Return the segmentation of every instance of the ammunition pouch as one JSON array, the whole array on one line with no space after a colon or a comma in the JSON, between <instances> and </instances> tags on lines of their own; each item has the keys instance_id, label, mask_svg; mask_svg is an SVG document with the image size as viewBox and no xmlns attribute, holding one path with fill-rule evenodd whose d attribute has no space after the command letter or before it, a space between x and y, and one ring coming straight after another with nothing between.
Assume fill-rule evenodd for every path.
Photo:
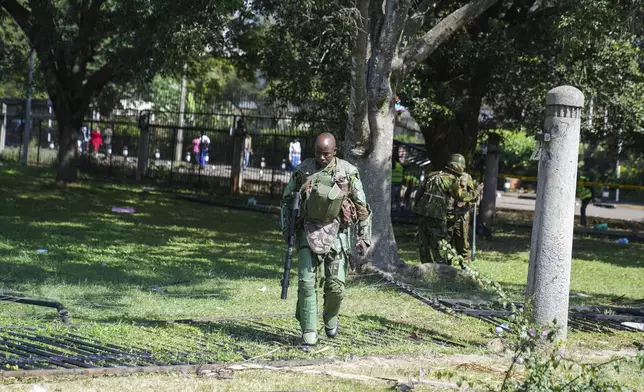
<instances>
[{"instance_id":1,"label":"ammunition pouch","mask_svg":"<svg viewBox=\"0 0 644 392\"><path fill-rule=\"evenodd\" d=\"M330 186L320 182L315 182L312 187L306 201L306 219L315 222L325 223L330 222L337 218L343 210L343 204L346 194L335 182Z\"/></svg>"}]
</instances>

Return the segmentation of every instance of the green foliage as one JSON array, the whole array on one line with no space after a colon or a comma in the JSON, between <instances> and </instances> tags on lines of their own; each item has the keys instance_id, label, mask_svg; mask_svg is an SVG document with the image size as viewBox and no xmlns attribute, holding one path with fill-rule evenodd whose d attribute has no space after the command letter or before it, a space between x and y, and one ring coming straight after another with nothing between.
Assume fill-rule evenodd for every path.
<instances>
[{"instance_id":1,"label":"green foliage","mask_svg":"<svg viewBox=\"0 0 644 392\"><path fill-rule=\"evenodd\" d=\"M3 12L0 12L0 97L17 97L22 98L26 97L30 48L29 43L25 35L11 18ZM34 72L33 95L36 99L46 97L44 79L41 73ZM35 69L38 65L38 58L35 58Z\"/></svg>"},{"instance_id":2,"label":"green foliage","mask_svg":"<svg viewBox=\"0 0 644 392\"><path fill-rule=\"evenodd\" d=\"M532 135L528 135L525 131L501 130L494 131L501 135L501 147L502 149L500 167L499 169L501 173L508 173L521 176L537 176L538 161L529 160L536 147L536 141Z\"/></svg>"},{"instance_id":3,"label":"green foliage","mask_svg":"<svg viewBox=\"0 0 644 392\"><path fill-rule=\"evenodd\" d=\"M254 40L241 47L248 53L243 59L256 61L260 65L263 76L267 78L270 84L269 97L279 105L284 105L288 102L298 106L300 117L317 120L322 119L345 124L350 93L349 91L351 47L355 29L351 16L350 4L345 1L269 1L254 1L253 19L259 28Z\"/></svg>"},{"instance_id":4,"label":"green foliage","mask_svg":"<svg viewBox=\"0 0 644 392\"><path fill-rule=\"evenodd\" d=\"M63 1L42 3L34 0L25 3L9 2L1 5L29 38L37 52L42 73L47 76L47 89L52 98L64 91L80 90L87 105L90 98L96 98L106 84L110 82L119 85L144 84L160 73L179 73L185 59L203 52L208 43L216 50L211 35L218 33L240 2L236 0L215 3L207 1L185 3L164 0L119 2L113 1L95 1L82 3ZM54 99L54 106L58 113L65 109Z\"/></svg>"},{"instance_id":5,"label":"green foliage","mask_svg":"<svg viewBox=\"0 0 644 392\"><path fill-rule=\"evenodd\" d=\"M0 14L0 74L2 81L0 84L0 96L4 97L9 96L18 97L23 96L25 90L28 65L29 45L24 35L10 18L4 14Z\"/></svg>"},{"instance_id":6,"label":"green foliage","mask_svg":"<svg viewBox=\"0 0 644 392\"><path fill-rule=\"evenodd\" d=\"M4 162L0 169L0 239L2 288L58 300L70 310L76 333L101 342L146 347L156 358L177 359L176 352L160 349L168 343L199 355L201 348L222 347L226 349L203 357L204 361L231 362L242 361L240 353L227 347L240 344L250 357L279 350L261 359L362 356L374 354L419 354L422 362L430 351L438 362L427 377L456 376L463 370L442 362L442 355L481 353L490 333L488 325L469 317L459 318L429 309L425 304L367 277L351 275L347 283L347 296L342 306L342 335L357 338L335 347L322 335L319 354L303 353L290 345L278 345L257 333L217 330L212 323L178 324L143 327L132 324L141 321L246 316L272 313L287 314L285 318L269 319L266 324L288 330L280 338L296 340L299 325L292 315L297 297L297 280L293 276L288 301L278 299L285 248L273 215L192 203L175 198L168 188L149 189L149 185L110 184L89 179L62 189L53 186L52 172ZM572 275L572 289L591 295L585 304L602 304L618 296L620 300L637 299L641 291L641 244L615 245L611 240L576 236ZM476 266L499 282L510 300L522 297L530 232L514 228L495 232L495 240L481 243ZM46 308L0 302L0 323L8 325L48 326L56 330L56 312ZM452 281L436 277L424 283L428 296L485 298L486 293L470 279ZM574 332L574 340L592 348L617 349L631 344L633 335L623 332L602 336ZM396 227L402 258L417 263L417 249L411 229ZM366 330L378 335L385 326L397 339L384 339L374 347L363 342L370 335L354 332ZM431 337L436 335L466 344L470 348L451 348L433 343ZM417 374L417 363L402 364L400 380ZM111 213L112 206L136 208L135 215ZM262 389L266 384L253 384L241 390ZM45 255L34 252L42 248L49 250ZM214 195L215 200L224 201L225 195ZM389 364L384 375L390 377L392 370ZM240 371L230 383L247 373ZM274 390L285 389L278 381ZM266 374L258 374L257 379L266 380ZM124 390L104 386L102 390ZM123 384L134 383L129 376ZM373 383L364 389L373 391ZM637 380L638 374L627 374ZM411 331L417 339L410 339Z\"/></svg>"},{"instance_id":7,"label":"green foliage","mask_svg":"<svg viewBox=\"0 0 644 392\"><path fill-rule=\"evenodd\" d=\"M228 60L210 57L191 61L186 67L186 102L185 111L195 113L231 113L240 114L245 113L245 109L237 106L240 102L245 103L251 100L260 105L264 98L265 93L254 85L252 80L241 78L236 66ZM140 97L153 103L155 109L177 113L180 108L181 78L170 76L157 75L148 86L140 88Z\"/></svg>"},{"instance_id":8,"label":"green foliage","mask_svg":"<svg viewBox=\"0 0 644 392\"><path fill-rule=\"evenodd\" d=\"M624 130L624 148L641 151L644 110L641 45L644 37L642 13L644 9L640 1L577 0L562 0L554 7L545 7L533 13L529 12L534 1L518 1L500 4L465 29L460 30L404 82L399 94L421 125L430 152L448 144L448 149L456 150L474 142L476 138L463 139L480 128L477 119L481 105L493 112L493 118L482 127L526 130L529 135L542 127L544 99L548 90L561 84L574 85L586 95L586 109L582 126L584 140L605 140L615 135L620 127ZM589 97L593 97L594 111L592 128L588 121ZM605 109L611 118L608 129L603 130Z\"/></svg>"},{"instance_id":9,"label":"green foliage","mask_svg":"<svg viewBox=\"0 0 644 392\"><path fill-rule=\"evenodd\" d=\"M495 386L487 385L488 391L513 392L533 392L594 391L599 392L628 391L624 386L607 375L607 370L613 368L618 374L623 363L635 363L639 365L640 371L644 370L644 351L640 350L636 357L615 357L608 361L597 364L586 364L566 356L564 342L556 341L557 332L561 327L556 325L556 320L551 326L539 326L531 322L531 306L520 308L510 301L508 295L498 283L482 275L473 264L466 262L447 241L441 240L439 244L440 250L445 253L453 265L463 265L470 278L483 288L492 291L505 309L511 312L509 317L511 321L507 326L500 327L505 343L513 353L511 364L506 373L500 389ZM515 368L520 365L524 366L524 378L520 381L513 379ZM458 383L477 387L476 382L469 382L465 379L459 379Z\"/></svg>"}]
</instances>

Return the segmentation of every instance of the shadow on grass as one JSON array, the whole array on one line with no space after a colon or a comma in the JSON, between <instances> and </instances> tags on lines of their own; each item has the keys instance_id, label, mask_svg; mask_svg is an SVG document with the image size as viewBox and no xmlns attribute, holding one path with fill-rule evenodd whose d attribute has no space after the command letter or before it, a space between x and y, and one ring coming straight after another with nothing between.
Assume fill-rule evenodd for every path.
<instances>
[{"instance_id":1,"label":"shadow on grass","mask_svg":"<svg viewBox=\"0 0 644 392\"><path fill-rule=\"evenodd\" d=\"M165 195L112 186L89 188L80 185L75 188L62 189L35 187L39 182L0 173L0 194L6 201L0 205L0 225L3 231L0 241L1 268L4 282L14 281L40 283L50 279L67 282L100 283L147 285L162 285L181 279L193 281L216 277L232 279L244 277L266 278L278 276L283 250L274 217L195 205L170 199ZM134 215L111 213L112 207L129 207L137 209ZM49 249L47 255L36 255L35 250L41 248Z\"/></svg>"},{"instance_id":2,"label":"shadow on grass","mask_svg":"<svg viewBox=\"0 0 644 392\"><path fill-rule=\"evenodd\" d=\"M573 259L585 261L598 261L622 267L632 267L639 268L644 267L644 258L642 254L644 250L644 244L640 243L620 244L616 243L614 238L584 234L574 236L573 247ZM487 257L485 253L497 253L489 260L496 262L519 258L518 253L530 253L531 237L531 228L517 227L499 224L496 233L489 239L477 238L477 251L483 253L483 257ZM415 228L403 227L396 227L396 234L399 247L408 255L417 258L417 246L414 240ZM415 253L409 252L414 249Z\"/></svg>"},{"instance_id":3,"label":"shadow on grass","mask_svg":"<svg viewBox=\"0 0 644 392\"><path fill-rule=\"evenodd\" d=\"M340 333L334 338L327 338L320 321L318 327L319 345L329 345L348 350L401 346L418 343L435 344L442 346L457 347L480 345L480 342L468 340L457 340L452 336L439 331L393 321L383 317L367 315L351 316L340 315ZM219 335L226 336L241 347L250 344L269 345L277 345L287 348L296 348L302 344L301 335L299 324L294 317L286 317L280 318L269 317L265 318L242 318L208 322L179 320L173 322L187 324L207 335ZM139 323L162 328L168 326L168 321L132 320Z\"/></svg>"}]
</instances>

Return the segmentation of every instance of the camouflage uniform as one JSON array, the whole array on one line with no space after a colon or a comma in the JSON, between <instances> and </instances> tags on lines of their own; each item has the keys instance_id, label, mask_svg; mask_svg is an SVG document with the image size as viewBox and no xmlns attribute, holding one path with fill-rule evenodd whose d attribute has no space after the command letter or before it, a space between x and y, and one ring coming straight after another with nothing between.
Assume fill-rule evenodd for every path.
<instances>
[{"instance_id":1,"label":"camouflage uniform","mask_svg":"<svg viewBox=\"0 0 644 392\"><path fill-rule=\"evenodd\" d=\"M471 176L464 172L460 177L460 181L464 196L461 201L456 201L452 210L448 212L447 219L447 233L450 243L461 257L467 262L471 261L471 251L469 238L470 220L470 209L473 202L477 202L480 193Z\"/></svg>"},{"instance_id":2,"label":"camouflage uniform","mask_svg":"<svg viewBox=\"0 0 644 392\"><path fill-rule=\"evenodd\" d=\"M433 172L428 175L421 184L415 198L414 211L419 217L419 230L417 239L419 248L421 263L448 263L444 256L440 254L438 244L441 239L449 240L449 230L453 230L448 225L448 218L454 216L454 207L461 203L473 200L474 193L468 190L461 178L461 174L464 169L464 159L461 155L462 162L450 162L445 171Z\"/></svg>"},{"instance_id":3,"label":"camouflage uniform","mask_svg":"<svg viewBox=\"0 0 644 392\"><path fill-rule=\"evenodd\" d=\"M357 238L363 240L369 247L371 236L371 212L367 203L357 168L342 159L334 158L326 168L320 168L314 159L306 159L294 171L284 191L282 202L282 232L287 233L289 216L293 198L293 192L301 191L302 201L301 215L296 222L295 244L298 254L298 299L296 307L296 317L300 323L305 344L315 344L317 340L317 286L319 275L318 268L323 265L324 273L319 285L324 288L323 320L327 333L337 327L339 310L344 296L344 289L348 268L348 260L351 254L350 237L350 230L356 230ZM315 192L316 185L325 183L333 188L326 198L340 200L341 204L340 212L331 203L324 211L326 219L321 217L318 199Z\"/></svg>"}]
</instances>

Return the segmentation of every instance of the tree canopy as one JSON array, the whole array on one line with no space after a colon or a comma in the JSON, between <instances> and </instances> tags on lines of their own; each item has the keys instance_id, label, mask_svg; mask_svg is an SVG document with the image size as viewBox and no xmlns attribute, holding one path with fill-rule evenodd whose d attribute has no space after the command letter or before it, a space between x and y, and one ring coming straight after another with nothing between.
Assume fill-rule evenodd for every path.
<instances>
[{"instance_id":1,"label":"tree canopy","mask_svg":"<svg viewBox=\"0 0 644 392\"><path fill-rule=\"evenodd\" d=\"M641 88L641 60L637 43L641 41L641 1L582 1L560 0L538 8L539 2L525 0L493 5L480 17L459 30L405 78L396 91L421 125L429 148L439 167L450 151L459 150L469 156L473 151L479 126L479 113L482 106L494 113L494 123L489 125L534 131L542 123L543 98L549 89L559 84L571 84L581 89L588 97L593 96L594 116L602 116L594 125L603 125L603 108L615 113L614 129L619 122L627 121L629 130L637 130L642 101L636 92ZM313 102L310 116L334 116L343 121L349 105L352 44L354 22L349 16L357 10L339 2L309 1L299 8L292 2L267 2L258 11L270 16L260 45L255 44L259 65L269 80L274 95L300 102ZM406 31L415 30L421 34L460 6L458 1L438 3L426 2L418 6L418 14L408 17ZM598 133L585 129L586 138Z\"/></svg>"},{"instance_id":2,"label":"tree canopy","mask_svg":"<svg viewBox=\"0 0 644 392\"><path fill-rule=\"evenodd\" d=\"M163 72L180 72L186 59L217 48L226 41L222 30L242 1L232 0L214 2L206 0L193 1L143 0L120 1L110 0L55 1L51 0L0 0L0 7L15 21L37 53L41 72L44 76L47 91L51 99L61 132L58 180L65 182L76 178L75 155L75 141L83 119L92 100L96 98L107 84L148 83L156 75Z\"/></svg>"},{"instance_id":3,"label":"tree canopy","mask_svg":"<svg viewBox=\"0 0 644 392\"><path fill-rule=\"evenodd\" d=\"M519 0L510 2L484 1L395 1L375 2L366 0L354 2L309 0L303 2L266 0L254 2L257 19L264 25L258 45L256 40L250 50L268 79L273 95L299 102L314 102L312 115L334 116L348 124L343 135L354 154L353 160L377 182L366 195L380 204L381 194L387 194L390 126L393 121L393 95L399 95L421 126L435 168L440 168L450 153L458 151L471 156L476 146L477 135L482 125L479 116L483 107L493 115L492 122L483 126L522 130L532 134L542 124L545 92L561 83L579 87L588 98L593 97L593 117L603 116L584 132L585 141L596 134L606 109L611 112L614 126L628 127L632 136L638 134L641 122L641 59L637 45L641 40L642 3L638 0L565 0L549 1ZM387 200L376 208L378 214L386 216ZM391 241L385 227L379 234ZM585 110L585 125L590 112ZM604 129L598 134L607 137Z\"/></svg>"}]
</instances>

